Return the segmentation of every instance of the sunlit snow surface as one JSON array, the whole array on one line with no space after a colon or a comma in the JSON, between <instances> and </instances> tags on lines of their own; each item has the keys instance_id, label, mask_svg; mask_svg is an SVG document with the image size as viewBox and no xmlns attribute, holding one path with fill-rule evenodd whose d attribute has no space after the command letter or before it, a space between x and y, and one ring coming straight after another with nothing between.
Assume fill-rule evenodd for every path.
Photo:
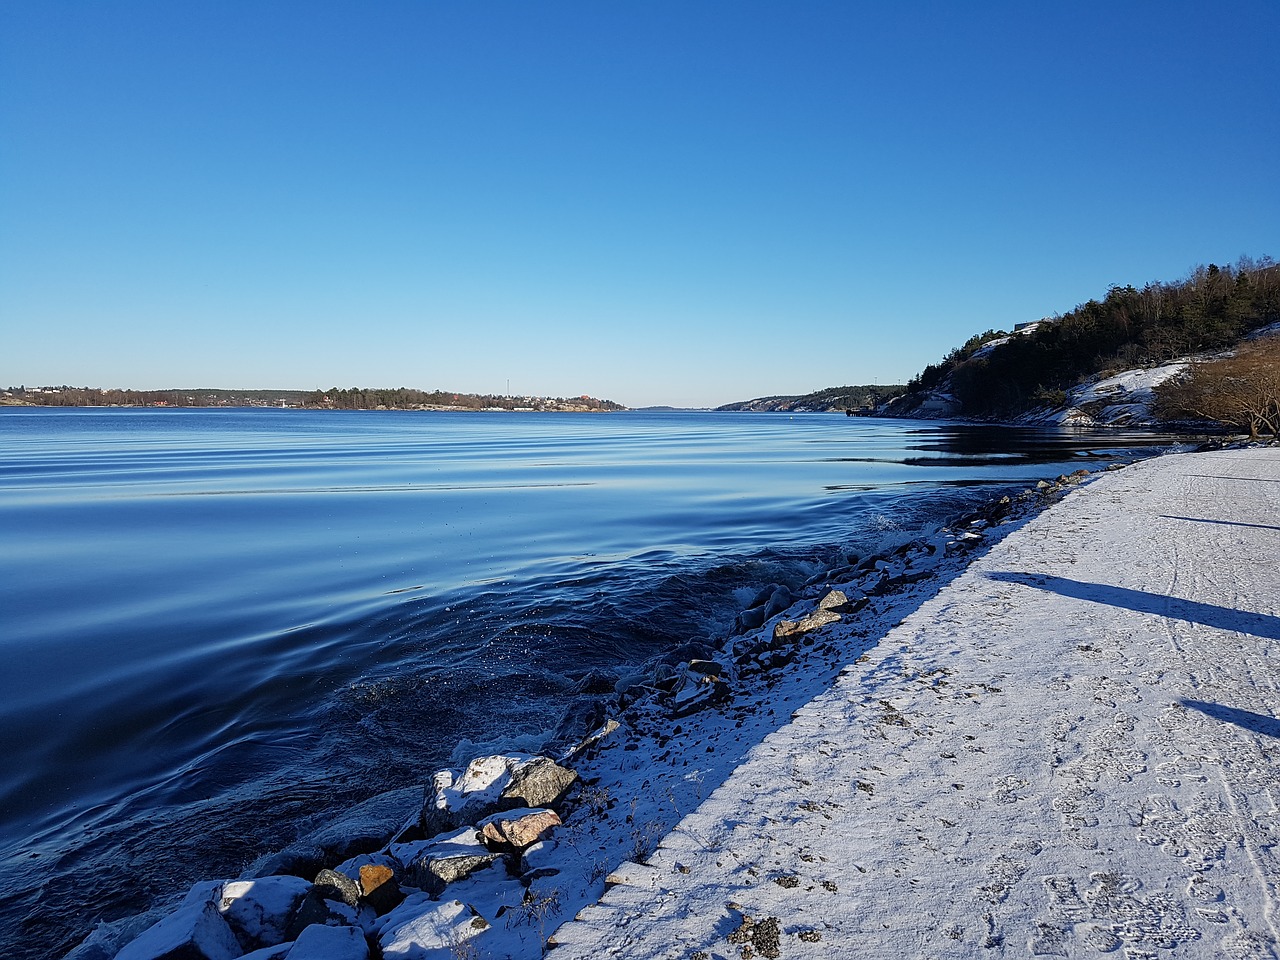
<instances>
[{"instance_id":1,"label":"sunlit snow surface","mask_svg":"<svg viewBox=\"0 0 1280 960\"><path fill-rule=\"evenodd\" d=\"M776 918L782 957L941 957L1089 955L1270 957L1276 954L1280 877L1276 809L1280 793L1280 449L1165 456L1102 476L1003 540L897 626L857 619L826 628L842 653L821 666L839 674L828 690L820 669L783 674L740 728L734 710L687 721L669 743L603 753L593 774L619 801L604 828L588 821L560 834L561 847L590 859L595 831L643 838L645 821L679 821L644 864L624 866L603 899L555 932L557 958L735 956Z\"/></svg>"}]
</instances>

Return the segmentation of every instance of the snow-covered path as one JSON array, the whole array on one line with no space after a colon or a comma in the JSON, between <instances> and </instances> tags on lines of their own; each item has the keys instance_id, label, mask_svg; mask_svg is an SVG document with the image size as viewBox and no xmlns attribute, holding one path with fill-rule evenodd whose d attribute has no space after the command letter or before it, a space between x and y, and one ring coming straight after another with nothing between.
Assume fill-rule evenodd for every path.
<instances>
[{"instance_id":1,"label":"snow-covered path","mask_svg":"<svg viewBox=\"0 0 1280 960\"><path fill-rule=\"evenodd\" d=\"M823 693L755 748L734 773L671 833L645 865L626 865L602 900L556 931L554 957L996 957L1001 956L1274 957L1280 949L1280 449L1267 448L1163 457L1102 476L1006 538L892 631Z\"/></svg>"}]
</instances>

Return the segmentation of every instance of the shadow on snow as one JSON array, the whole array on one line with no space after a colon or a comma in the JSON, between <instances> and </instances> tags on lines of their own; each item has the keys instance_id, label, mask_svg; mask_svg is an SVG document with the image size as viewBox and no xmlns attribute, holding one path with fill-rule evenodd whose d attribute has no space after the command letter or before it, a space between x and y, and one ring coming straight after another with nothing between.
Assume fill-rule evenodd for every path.
<instances>
[{"instance_id":1,"label":"shadow on snow","mask_svg":"<svg viewBox=\"0 0 1280 960\"><path fill-rule=\"evenodd\" d=\"M1013 572L995 572L987 575L990 579L1033 587L1075 599L1105 604L1138 612L1196 623L1218 629L1245 633L1267 639L1280 640L1280 618L1231 608L1104 584L1092 583L1054 576Z\"/></svg>"}]
</instances>

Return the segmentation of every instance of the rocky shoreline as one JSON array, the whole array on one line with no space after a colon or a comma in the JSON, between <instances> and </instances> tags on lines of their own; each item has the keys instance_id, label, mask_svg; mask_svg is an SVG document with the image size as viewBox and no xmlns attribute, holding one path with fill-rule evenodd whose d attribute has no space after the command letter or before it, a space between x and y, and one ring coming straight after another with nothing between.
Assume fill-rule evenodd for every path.
<instances>
[{"instance_id":1,"label":"rocky shoreline","mask_svg":"<svg viewBox=\"0 0 1280 960\"><path fill-rule=\"evenodd\" d=\"M596 671L583 677L559 727L540 753L476 757L462 769L437 771L427 784L384 793L358 804L332 823L257 861L240 878L198 882L172 907L97 927L66 960L347 960L481 956L540 957L554 942L554 928L600 898L609 885L643 882L645 862L664 836L730 774L750 749L821 691L893 626L959 573L970 559L1090 477L1084 469L988 504L880 554L857 558L817 575L796 592L776 584L762 589L740 614L733 632L717 644L685 643L624 676ZM823 629L840 621L848 627L834 640Z\"/></svg>"}]
</instances>

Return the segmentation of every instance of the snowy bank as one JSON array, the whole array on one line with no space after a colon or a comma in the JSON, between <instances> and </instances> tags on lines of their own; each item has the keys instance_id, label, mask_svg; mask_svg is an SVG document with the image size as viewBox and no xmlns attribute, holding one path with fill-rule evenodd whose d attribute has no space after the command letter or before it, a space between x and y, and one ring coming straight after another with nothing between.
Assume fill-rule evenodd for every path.
<instances>
[{"instance_id":1,"label":"snowy bank","mask_svg":"<svg viewBox=\"0 0 1280 960\"><path fill-rule=\"evenodd\" d=\"M622 677L598 671L584 677L559 729L539 750L545 756L456 753L457 769L423 773L425 787L383 792L252 866L243 875L173 890L156 914L102 925L71 955L76 960L200 958L443 957L470 949L482 956L538 957L555 928L600 897L735 769L752 747L789 720L792 712L829 687L843 667L960 571L971 557L1088 477L1081 471L976 509L947 527L884 532L879 551L818 572L800 589L772 585L746 601L735 630L715 644L684 643ZM307 933L316 926L345 931L338 934Z\"/></svg>"},{"instance_id":2,"label":"snowy bank","mask_svg":"<svg viewBox=\"0 0 1280 960\"><path fill-rule=\"evenodd\" d=\"M853 654L835 682L751 751L729 777L663 839L646 861L615 871L616 886L555 934L557 958L902 957L1087 956L1120 951L1124 957L1274 957L1280 937L1280 532L1280 448L1162 456L1098 478L1000 542L861 655L858 629L842 623L827 628L828 643Z\"/></svg>"},{"instance_id":3,"label":"snowy bank","mask_svg":"<svg viewBox=\"0 0 1280 960\"><path fill-rule=\"evenodd\" d=\"M1074 955L1123 947L1131 954L1269 956L1275 948L1278 867L1273 823L1278 672L1270 667L1280 636L1274 563L1280 512L1280 452L1274 449L1165 457L1103 475L1062 477L817 576L796 595L781 587L760 592L719 647L689 645L632 677L587 676L546 756L482 756L430 778L425 791L403 790L377 797L236 878L199 884L165 915L101 928L71 955L79 960L249 957L257 959L540 957L549 943L558 957L941 956Z\"/></svg>"}]
</instances>

